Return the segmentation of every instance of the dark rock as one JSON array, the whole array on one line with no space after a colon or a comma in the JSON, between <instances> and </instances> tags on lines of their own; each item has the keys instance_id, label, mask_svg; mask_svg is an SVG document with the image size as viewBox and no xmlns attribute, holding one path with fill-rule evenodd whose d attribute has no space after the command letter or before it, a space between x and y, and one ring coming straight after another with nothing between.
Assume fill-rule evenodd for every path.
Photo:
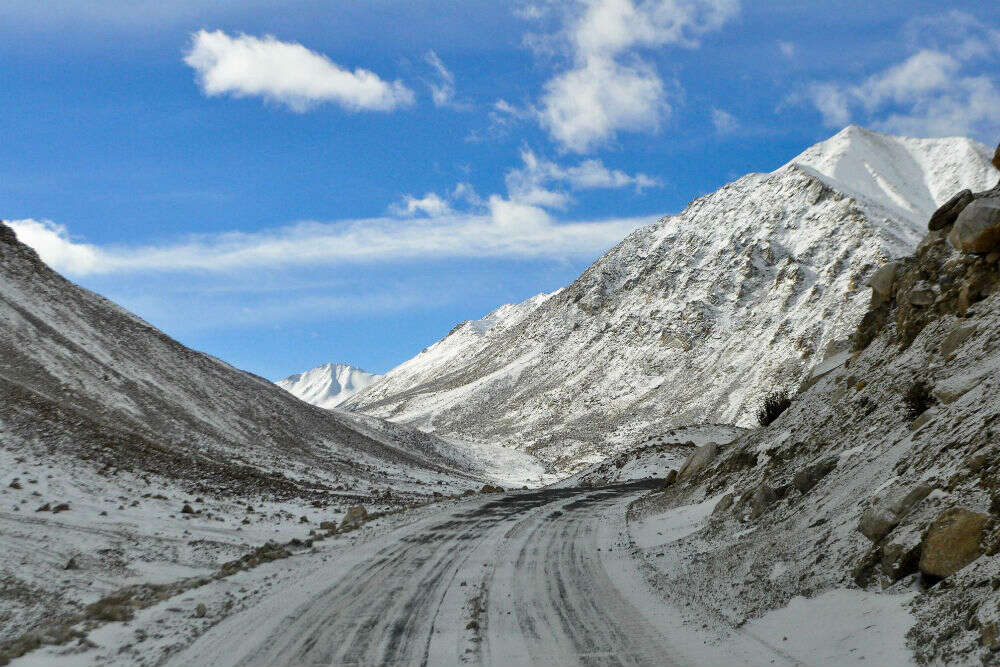
<instances>
[{"instance_id":1,"label":"dark rock","mask_svg":"<svg viewBox=\"0 0 1000 667\"><path fill-rule=\"evenodd\" d=\"M194 614L196 618L201 618L205 617L207 613L207 609L205 603L199 603L196 608Z\"/></svg>"},{"instance_id":2,"label":"dark rock","mask_svg":"<svg viewBox=\"0 0 1000 667\"><path fill-rule=\"evenodd\" d=\"M763 515L777 498L775 491L766 484L762 483L753 492L749 499L750 513L750 518L755 519Z\"/></svg>"},{"instance_id":3,"label":"dark rock","mask_svg":"<svg viewBox=\"0 0 1000 667\"><path fill-rule=\"evenodd\" d=\"M181 510L182 515L183 514L194 514L195 512L193 508L188 504L184 504Z\"/></svg>"},{"instance_id":4,"label":"dark rock","mask_svg":"<svg viewBox=\"0 0 1000 667\"><path fill-rule=\"evenodd\" d=\"M833 470L837 464L837 459L830 458L810 466L797 472L793 478L792 483L802 494L806 493L814 487L819 481Z\"/></svg>"},{"instance_id":5,"label":"dark rock","mask_svg":"<svg viewBox=\"0 0 1000 667\"><path fill-rule=\"evenodd\" d=\"M992 164L1000 171L1000 146L999 144L992 159Z\"/></svg>"},{"instance_id":6,"label":"dark rock","mask_svg":"<svg viewBox=\"0 0 1000 667\"><path fill-rule=\"evenodd\" d=\"M51 507L49 503L45 503L45 504L41 506L34 511L38 512L45 512L50 511Z\"/></svg>"},{"instance_id":7,"label":"dark rock","mask_svg":"<svg viewBox=\"0 0 1000 667\"><path fill-rule=\"evenodd\" d=\"M929 230L934 231L940 230L948 227L954 224L959 214L974 200L974 196L971 190L965 189L958 193L937 209L930 219L928 226Z\"/></svg>"},{"instance_id":8,"label":"dark rock","mask_svg":"<svg viewBox=\"0 0 1000 667\"><path fill-rule=\"evenodd\" d=\"M676 481L678 474L677 470L672 469L668 473L665 478L664 483L664 487L668 487L672 485Z\"/></svg>"},{"instance_id":9,"label":"dark rock","mask_svg":"<svg viewBox=\"0 0 1000 667\"><path fill-rule=\"evenodd\" d=\"M64 567L65 570L76 570L80 569L80 567L75 556L72 556Z\"/></svg>"},{"instance_id":10,"label":"dark rock","mask_svg":"<svg viewBox=\"0 0 1000 667\"><path fill-rule=\"evenodd\" d=\"M52 513L59 513L65 511L69 511L70 507L69 503L63 503L55 505L52 509Z\"/></svg>"}]
</instances>

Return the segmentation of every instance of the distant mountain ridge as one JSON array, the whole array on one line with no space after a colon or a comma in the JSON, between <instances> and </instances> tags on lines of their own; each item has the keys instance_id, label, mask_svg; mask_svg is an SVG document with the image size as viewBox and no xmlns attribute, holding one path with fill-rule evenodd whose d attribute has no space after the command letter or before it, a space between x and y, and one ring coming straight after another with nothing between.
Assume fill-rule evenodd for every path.
<instances>
[{"instance_id":1,"label":"distant mountain ridge","mask_svg":"<svg viewBox=\"0 0 1000 667\"><path fill-rule=\"evenodd\" d=\"M346 401L343 406L466 440L496 441L537 454L565 471L610 454L651 433L686 424L711 422L749 425L761 395L778 387L794 391L824 359L842 349L867 307L866 279L878 266L915 248L935 207L961 188L986 189L998 179L986 146L965 138L915 139L895 137L852 126L810 148L773 173L750 174L692 202L684 211L633 233L589 267L570 287L505 308L517 315L479 334L468 322Z\"/></svg>"},{"instance_id":2,"label":"distant mountain ridge","mask_svg":"<svg viewBox=\"0 0 1000 667\"><path fill-rule=\"evenodd\" d=\"M304 401L316 406L329 409L337 406L354 394L363 389L382 376L377 374L373 374L349 365L336 363L327 363L304 372L279 380L275 384Z\"/></svg>"}]
</instances>

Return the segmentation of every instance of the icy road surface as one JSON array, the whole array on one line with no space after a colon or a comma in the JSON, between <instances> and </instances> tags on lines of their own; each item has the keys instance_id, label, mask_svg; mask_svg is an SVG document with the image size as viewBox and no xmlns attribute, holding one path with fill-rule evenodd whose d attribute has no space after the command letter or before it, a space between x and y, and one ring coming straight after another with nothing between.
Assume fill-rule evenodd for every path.
<instances>
[{"instance_id":1,"label":"icy road surface","mask_svg":"<svg viewBox=\"0 0 1000 667\"><path fill-rule=\"evenodd\" d=\"M718 643L695 631L649 587L629 549L624 517L628 504L658 482L640 482L599 489L545 489L484 498L437 514L355 548L309 582L280 591L258 605L222 622L169 662L175 665L634 665L729 664L789 664L785 657L740 635Z\"/></svg>"}]
</instances>

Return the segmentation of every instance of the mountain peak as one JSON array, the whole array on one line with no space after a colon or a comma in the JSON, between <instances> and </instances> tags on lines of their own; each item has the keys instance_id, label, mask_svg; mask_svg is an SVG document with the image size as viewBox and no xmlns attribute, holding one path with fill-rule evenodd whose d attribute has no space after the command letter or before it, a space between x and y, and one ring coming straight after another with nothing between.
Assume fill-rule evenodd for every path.
<instances>
[{"instance_id":1,"label":"mountain peak","mask_svg":"<svg viewBox=\"0 0 1000 667\"><path fill-rule=\"evenodd\" d=\"M988 182L1000 176L990 162L991 150L979 142L963 137L929 138L914 138L889 135L855 125L849 125L830 138L807 149L774 173L778 173L797 168L817 177L832 188L881 209L882 213L903 219L922 231L927 219L940 203L970 183Z\"/></svg>"},{"instance_id":2,"label":"mountain peak","mask_svg":"<svg viewBox=\"0 0 1000 667\"><path fill-rule=\"evenodd\" d=\"M337 406L354 394L363 389L381 376L347 364L335 363L328 363L300 373L292 375L274 383L304 401L323 408L331 408Z\"/></svg>"}]
</instances>

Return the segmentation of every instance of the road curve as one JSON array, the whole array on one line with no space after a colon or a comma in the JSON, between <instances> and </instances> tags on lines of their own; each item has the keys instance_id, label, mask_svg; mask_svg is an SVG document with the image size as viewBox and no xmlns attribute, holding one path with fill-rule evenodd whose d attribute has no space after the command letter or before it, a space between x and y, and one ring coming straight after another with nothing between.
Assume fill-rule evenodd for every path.
<instances>
[{"instance_id":1,"label":"road curve","mask_svg":"<svg viewBox=\"0 0 1000 667\"><path fill-rule=\"evenodd\" d=\"M677 615L658 614L658 601L645 584L627 549L621 528L628 503L649 489L643 483L595 489L547 489L503 495L442 513L407 530L402 529L357 554L354 564L341 558L327 585L277 621L265 622L265 612L237 615L204 636L170 663L178 665L212 664L249 666L300 665L663 665L689 664L670 642L678 626Z\"/></svg>"}]
</instances>

